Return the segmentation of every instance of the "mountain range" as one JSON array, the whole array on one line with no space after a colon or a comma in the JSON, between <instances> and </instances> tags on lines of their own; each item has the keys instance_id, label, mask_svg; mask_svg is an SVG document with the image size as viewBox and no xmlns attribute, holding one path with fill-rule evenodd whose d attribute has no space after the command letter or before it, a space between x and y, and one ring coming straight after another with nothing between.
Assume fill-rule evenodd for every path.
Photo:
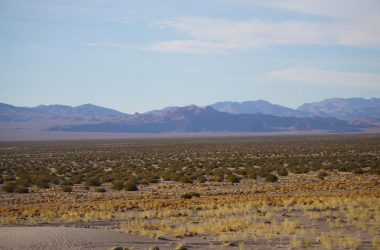
<instances>
[{"instance_id":1,"label":"mountain range","mask_svg":"<svg viewBox=\"0 0 380 250\"><path fill-rule=\"evenodd\" d=\"M194 133L201 132L235 132L310 131L314 130L330 132L349 132L358 131L379 126L380 122L380 98L365 99L361 98L335 98L313 103L304 104L295 109L271 103L263 100L240 102L219 102L203 107L193 105L182 107L171 107L150 111L143 114L128 114L115 110L89 104L74 107L62 105L42 105L35 107L18 107L7 104L0 104L0 130L2 125L31 129L31 127L46 131L85 132L118 132L139 133L190 132Z\"/></svg>"},{"instance_id":2,"label":"mountain range","mask_svg":"<svg viewBox=\"0 0 380 250\"><path fill-rule=\"evenodd\" d=\"M40 105L36 107L19 107L13 106L8 104L0 103L0 122L26 122L46 120L57 120L80 121L107 121L119 118L128 115L121 112L111 109L105 108L98 106L90 104L86 104L75 107L68 106L64 105Z\"/></svg>"}]
</instances>

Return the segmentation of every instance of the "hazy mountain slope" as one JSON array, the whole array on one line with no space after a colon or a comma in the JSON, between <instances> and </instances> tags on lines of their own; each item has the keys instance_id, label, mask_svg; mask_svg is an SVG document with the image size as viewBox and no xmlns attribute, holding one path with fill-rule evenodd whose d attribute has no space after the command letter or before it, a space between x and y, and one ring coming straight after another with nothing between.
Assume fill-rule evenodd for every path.
<instances>
[{"instance_id":1,"label":"hazy mountain slope","mask_svg":"<svg viewBox=\"0 0 380 250\"><path fill-rule=\"evenodd\" d=\"M306 116L307 114L290 108L275 104L262 100L256 101L234 102L218 102L214 104L210 105L215 109L222 112L226 112L234 114L255 114L259 113L280 116L288 117L292 117Z\"/></svg>"},{"instance_id":2,"label":"hazy mountain slope","mask_svg":"<svg viewBox=\"0 0 380 250\"><path fill-rule=\"evenodd\" d=\"M272 131L316 130L335 131L343 132L346 131L358 131L364 125L352 125L347 122L333 118L306 118L284 117L260 114L231 114L218 111L211 107L201 108L194 106L179 108L172 112L168 112L164 115L134 115L130 117L125 121L114 123L86 124L62 126L54 126L50 130L67 131L107 132L155 133L164 132L249 132Z\"/></svg>"},{"instance_id":3,"label":"hazy mountain slope","mask_svg":"<svg viewBox=\"0 0 380 250\"><path fill-rule=\"evenodd\" d=\"M39 113L34 111L29 108L19 107L13 106L8 104L0 103L0 122L24 122L34 120L40 120L45 118L45 116L40 114Z\"/></svg>"},{"instance_id":4,"label":"hazy mountain slope","mask_svg":"<svg viewBox=\"0 0 380 250\"><path fill-rule=\"evenodd\" d=\"M122 117L127 115L118 111L97 106L91 104L87 104L75 107L68 106L62 105L42 105L35 107L25 108L27 107L18 107L6 104L0 104L0 122L26 122L46 120L71 120L78 121L82 120L84 121L95 120L104 121L108 119L112 119Z\"/></svg>"},{"instance_id":5,"label":"hazy mountain slope","mask_svg":"<svg viewBox=\"0 0 380 250\"><path fill-rule=\"evenodd\" d=\"M160 109L149 111L143 114L153 115L162 114L167 112L171 112L174 111L180 107L174 106L172 107L168 107L161 109Z\"/></svg>"},{"instance_id":6,"label":"hazy mountain slope","mask_svg":"<svg viewBox=\"0 0 380 250\"><path fill-rule=\"evenodd\" d=\"M369 99L359 98L331 98L333 99L328 99L318 102L303 104L296 110L306 112L314 116L331 117L335 117L340 119L349 120L372 119L380 119L380 98L373 98Z\"/></svg>"}]
</instances>

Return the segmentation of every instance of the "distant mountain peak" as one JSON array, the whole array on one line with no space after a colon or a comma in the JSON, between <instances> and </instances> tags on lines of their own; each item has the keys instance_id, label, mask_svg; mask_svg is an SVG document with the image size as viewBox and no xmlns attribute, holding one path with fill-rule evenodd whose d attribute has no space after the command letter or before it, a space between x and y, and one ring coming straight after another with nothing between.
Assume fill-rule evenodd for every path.
<instances>
[{"instance_id":1,"label":"distant mountain peak","mask_svg":"<svg viewBox=\"0 0 380 250\"><path fill-rule=\"evenodd\" d=\"M331 98L323 100L318 102L306 103L297 108L298 111L306 112L313 116L332 117L336 117L340 119L349 120L372 119L380 119L380 98L371 98L367 99L354 97L356 98Z\"/></svg>"},{"instance_id":2,"label":"distant mountain peak","mask_svg":"<svg viewBox=\"0 0 380 250\"><path fill-rule=\"evenodd\" d=\"M301 112L296 110L275 104L273 104L267 101L259 99L260 100L254 101L233 102L229 101L219 102L210 105L215 109L219 111L224 112L235 114L257 114L259 113L279 116L292 117L302 116Z\"/></svg>"}]
</instances>

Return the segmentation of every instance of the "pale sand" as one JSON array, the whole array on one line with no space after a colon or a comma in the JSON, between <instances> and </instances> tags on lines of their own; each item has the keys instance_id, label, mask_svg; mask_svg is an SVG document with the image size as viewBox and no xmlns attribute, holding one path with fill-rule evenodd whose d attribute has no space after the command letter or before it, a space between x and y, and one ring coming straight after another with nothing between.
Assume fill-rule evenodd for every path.
<instances>
[{"instance_id":1,"label":"pale sand","mask_svg":"<svg viewBox=\"0 0 380 250\"><path fill-rule=\"evenodd\" d=\"M0 227L0 249L28 249L33 250L52 249L109 249L114 246L135 247L132 249L148 249L152 246L157 246L161 249L173 249L174 247L170 245L170 241L162 241L154 239L131 236L117 232L97 229L63 227L53 227L49 226L37 227Z\"/></svg>"}]
</instances>

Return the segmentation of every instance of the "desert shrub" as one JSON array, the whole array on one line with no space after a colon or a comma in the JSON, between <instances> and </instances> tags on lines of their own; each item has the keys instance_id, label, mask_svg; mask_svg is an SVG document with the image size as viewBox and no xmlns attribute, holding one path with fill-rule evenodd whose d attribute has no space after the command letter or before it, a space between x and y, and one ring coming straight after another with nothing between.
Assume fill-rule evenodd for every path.
<instances>
[{"instance_id":1,"label":"desert shrub","mask_svg":"<svg viewBox=\"0 0 380 250\"><path fill-rule=\"evenodd\" d=\"M19 193L28 193L29 191L30 190L26 187L22 186L16 186L14 190L14 192Z\"/></svg>"},{"instance_id":2,"label":"desert shrub","mask_svg":"<svg viewBox=\"0 0 380 250\"><path fill-rule=\"evenodd\" d=\"M187 192L189 193L185 193L181 195L181 198L186 199L191 199L193 197L200 197L200 194L196 192Z\"/></svg>"},{"instance_id":3,"label":"desert shrub","mask_svg":"<svg viewBox=\"0 0 380 250\"><path fill-rule=\"evenodd\" d=\"M24 187L30 187L31 185L31 180L27 178L23 178L18 180L17 179L16 184Z\"/></svg>"},{"instance_id":4,"label":"desert shrub","mask_svg":"<svg viewBox=\"0 0 380 250\"><path fill-rule=\"evenodd\" d=\"M205 183L207 180L205 176L201 175L202 176L198 176L197 179L199 183Z\"/></svg>"},{"instance_id":5,"label":"desert shrub","mask_svg":"<svg viewBox=\"0 0 380 250\"><path fill-rule=\"evenodd\" d=\"M371 169L370 173L373 174L375 174L380 175L380 168L373 168L375 169Z\"/></svg>"},{"instance_id":6,"label":"desert shrub","mask_svg":"<svg viewBox=\"0 0 380 250\"><path fill-rule=\"evenodd\" d=\"M100 178L99 182L102 183L108 183L113 181L114 179L114 177L112 176L104 176L100 177Z\"/></svg>"},{"instance_id":7,"label":"desert shrub","mask_svg":"<svg viewBox=\"0 0 380 250\"><path fill-rule=\"evenodd\" d=\"M248 178L253 179L257 179L258 175L256 171L250 171L248 174Z\"/></svg>"},{"instance_id":8,"label":"desert shrub","mask_svg":"<svg viewBox=\"0 0 380 250\"><path fill-rule=\"evenodd\" d=\"M83 176L81 175L77 175L73 176L70 180L71 182L75 184L79 184L83 182Z\"/></svg>"},{"instance_id":9,"label":"desert shrub","mask_svg":"<svg viewBox=\"0 0 380 250\"><path fill-rule=\"evenodd\" d=\"M16 180L15 176L11 175L6 175L8 176L3 177L4 182L11 182Z\"/></svg>"},{"instance_id":10,"label":"desert shrub","mask_svg":"<svg viewBox=\"0 0 380 250\"><path fill-rule=\"evenodd\" d=\"M124 187L124 181L120 180L114 180L112 183L112 188L115 190L122 190Z\"/></svg>"},{"instance_id":11,"label":"desert shrub","mask_svg":"<svg viewBox=\"0 0 380 250\"><path fill-rule=\"evenodd\" d=\"M61 184L63 186L73 186L74 185L70 180L66 180L66 179L62 181Z\"/></svg>"},{"instance_id":12,"label":"desert shrub","mask_svg":"<svg viewBox=\"0 0 380 250\"><path fill-rule=\"evenodd\" d=\"M227 175L227 180L232 183L239 183L241 179L241 178L235 175L229 175L228 177Z\"/></svg>"},{"instance_id":13,"label":"desert shrub","mask_svg":"<svg viewBox=\"0 0 380 250\"><path fill-rule=\"evenodd\" d=\"M184 183L193 183L192 179L191 179L188 177L184 176L179 178L179 182Z\"/></svg>"},{"instance_id":14,"label":"desert shrub","mask_svg":"<svg viewBox=\"0 0 380 250\"><path fill-rule=\"evenodd\" d=\"M219 182L223 182L224 180L224 176L222 175L215 175L213 178L214 181Z\"/></svg>"},{"instance_id":15,"label":"desert shrub","mask_svg":"<svg viewBox=\"0 0 380 250\"><path fill-rule=\"evenodd\" d=\"M35 182L35 185L41 188L49 188L50 186L50 181L49 177L38 177Z\"/></svg>"},{"instance_id":16,"label":"desert shrub","mask_svg":"<svg viewBox=\"0 0 380 250\"><path fill-rule=\"evenodd\" d=\"M125 190L128 191L138 191L138 188L136 183L134 182L132 182L128 181L125 186Z\"/></svg>"},{"instance_id":17,"label":"desert shrub","mask_svg":"<svg viewBox=\"0 0 380 250\"><path fill-rule=\"evenodd\" d=\"M327 178L328 174L328 173L324 171L320 171L318 174L318 178L321 180L324 180L326 176Z\"/></svg>"},{"instance_id":18,"label":"desert shrub","mask_svg":"<svg viewBox=\"0 0 380 250\"><path fill-rule=\"evenodd\" d=\"M142 185L148 185L150 182L144 179L141 180L140 179L138 183Z\"/></svg>"},{"instance_id":19,"label":"desert shrub","mask_svg":"<svg viewBox=\"0 0 380 250\"><path fill-rule=\"evenodd\" d=\"M363 169L359 168L355 169L352 171L354 174L364 174L365 172Z\"/></svg>"},{"instance_id":20,"label":"desert shrub","mask_svg":"<svg viewBox=\"0 0 380 250\"><path fill-rule=\"evenodd\" d=\"M293 166L295 167L291 168L291 172L293 172L295 174L299 174L308 173L309 171L309 169L305 166Z\"/></svg>"},{"instance_id":21,"label":"desert shrub","mask_svg":"<svg viewBox=\"0 0 380 250\"><path fill-rule=\"evenodd\" d=\"M265 176L265 180L268 182L276 182L278 181L278 177L276 175L269 173Z\"/></svg>"},{"instance_id":22,"label":"desert shrub","mask_svg":"<svg viewBox=\"0 0 380 250\"><path fill-rule=\"evenodd\" d=\"M72 192L73 188L72 186L67 185L63 185L61 188L63 192Z\"/></svg>"},{"instance_id":23,"label":"desert shrub","mask_svg":"<svg viewBox=\"0 0 380 250\"><path fill-rule=\"evenodd\" d=\"M96 178L91 178L86 181L86 185L90 186L94 186L96 187L101 185L100 181Z\"/></svg>"},{"instance_id":24,"label":"desert shrub","mask_svg":"<svg viewBox=\"0 0 380 250\"><path fill-rule=\"evenodd\" d=\"M277 170L277 174L280 176L288 176L288 171L284 168L280 168L282 169Z\"/></svg>"},{"instance_id":25,"label":"desert shrub","mask_svg":"<svg viewBox=\"0 0 380 250\"><path fill-rule=\"evenodd\" d=\"M150 177L148 181L150 183L159 183L160 182L160 178L157 176L152 176L154 177Z\"/></svg>"},{"instance_id":26,"label":"desert shrub","mask_svg":"<svg viewBox=\"0 0 380 250\"><path fill-rule=\"evenodd\" d=\"M5 184L2 188L2 190L8 193L12 193L15 192L16 187L15 183L9 183Z\"/></svg>"},{"instance_id":27,"label":"desert shrub","mask_svg":"<svg viewBox=\"0 0 380 250\"><path fill-rule=\"evenodd\" d=\"M95 189L95 192L98 192L103 193L107 191L104 187L99 187Z\"/></svg>"},{"instance_id":28,"label":"desert shrub","mask_svg":"<svg viewBox=\"0 0 380 250\"><path fill-rule=\"evenodd\" d=\"M61 179L60 178L56 176L52 176L50 179L50 183L57 185L61 183Z\"/></svg>"}]
</instances>

